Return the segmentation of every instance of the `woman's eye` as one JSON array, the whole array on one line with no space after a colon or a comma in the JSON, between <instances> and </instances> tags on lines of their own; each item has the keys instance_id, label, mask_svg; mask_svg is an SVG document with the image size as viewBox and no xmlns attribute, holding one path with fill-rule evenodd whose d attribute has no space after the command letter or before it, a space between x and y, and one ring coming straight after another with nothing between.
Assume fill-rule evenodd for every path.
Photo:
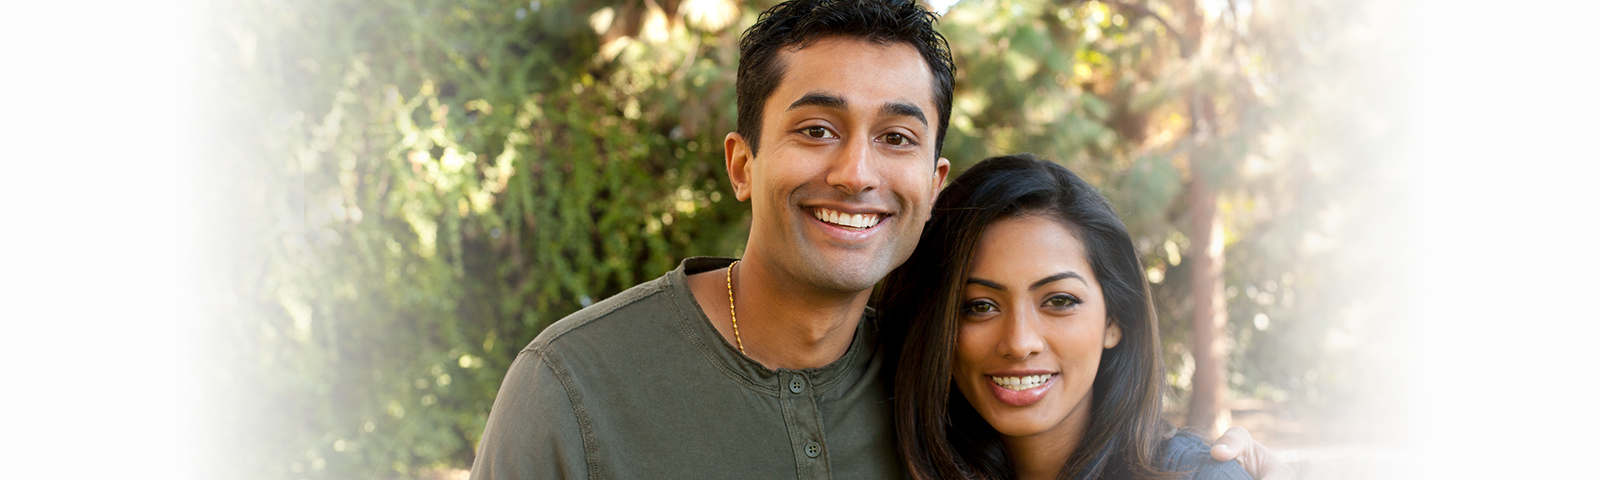
<instances>
[{"instance_id":1,"label":"woman's eye","mask_svg":"<svg viewBox=\"0 0 1600 480\"><path fill-rule=\"evenodd\" d=\"M997 311L997 306L992 303L984 301L978 301L974 302L970 302L963 307L964 313L971 315L993 313Z\"/></svg>"},{"instance_id":2,"label":"woman's eye","mask_svg":"<svg viewBox=\"0 0 1600 480\"><path fill-rule=\"evenodd\" d=\"M800 132L805 135L812 138L835 138L836 136L826 128L818 126L814 126L801 129Z\"/></svg>"},{"instance_id":3,"label":"woman's eye","mask_svg":"<svg viewBox=\"0 0 1600 480\"><path fill-rule=\"evenodd\" d=\"M1045 302L1045 306L1055 308L1061 308L1070 307L1081 303L1081 301L1071 295L1061 294L1048 298Z\"/></svg>"},{"instance_id":4,"label":"woman's eye","mask_svg":"<svg viewBox=\"0 0 1600 480\"><path fill-rule=\"evenodd\" d=\"M890 133L883 136L883 141L888 144L896 146L905 146L912 145L910 138L905 135L897 133Z\"/></svg>"}]
</instances>

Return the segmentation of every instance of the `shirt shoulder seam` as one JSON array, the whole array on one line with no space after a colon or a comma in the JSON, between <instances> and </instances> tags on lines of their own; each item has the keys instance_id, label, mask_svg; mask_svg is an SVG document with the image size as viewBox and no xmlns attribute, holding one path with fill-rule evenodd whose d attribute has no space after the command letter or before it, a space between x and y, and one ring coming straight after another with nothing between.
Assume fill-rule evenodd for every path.
<instances>
[{"instance_id":1,"label":"shirt shoulder seam","mask_svg":"<svg viewBox=\"0 0 1600 480\"><path fill-rule=\"evenodd\" d=\"M619 298L615 297L602 301L597 307L604 305L602 309L591 312L586 309L582 309L545 328L551 335L547 338L537 338L524 347L523 352L536 351L545 351L560 338L593 322L609 316L617 310L640 302L659 293L663 290L662 282L658 280L642 284L618 294ZM571 324L561 325L565 320L574 320ZM555 327L561 329L552 331Z\"/></svg>"},{"instance_id":2,"label":"shirt shoulder seam","mask_svg":"<svg viewBox=\"0 0 1600 480\"><path fill-rule=\"evenodd\" d=\"M546 349L541 349L533 353L539 356L555 376L568 397L578 424L583 447L588 478L597 480L601 478L599 471L599 462L597 448L597 439L595 438L593 426L582 400L572 382L571 377L559 357Z\"/></svg>"}]
</instances>

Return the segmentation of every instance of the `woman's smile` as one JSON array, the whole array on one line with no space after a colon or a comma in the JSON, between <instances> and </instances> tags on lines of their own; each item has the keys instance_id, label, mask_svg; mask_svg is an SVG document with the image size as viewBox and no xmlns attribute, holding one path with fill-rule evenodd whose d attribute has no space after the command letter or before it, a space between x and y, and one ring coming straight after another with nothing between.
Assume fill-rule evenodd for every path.
<instances>
[{"instance_id":1,"label":"woman's smile","mask_svg":"<svg viewBox=\"0 0 1600 480\"><path fill-rule=\"evenodd\" d=\"M1050 389L1055 386L1059 377L1059 373L1046 373L1044 374L1022 375L1009 374L1001 375L988 375L991 393L1002 403L1017 407L1024 407L1032 405L1043 399Z\"/></svg>"}]
</instances>

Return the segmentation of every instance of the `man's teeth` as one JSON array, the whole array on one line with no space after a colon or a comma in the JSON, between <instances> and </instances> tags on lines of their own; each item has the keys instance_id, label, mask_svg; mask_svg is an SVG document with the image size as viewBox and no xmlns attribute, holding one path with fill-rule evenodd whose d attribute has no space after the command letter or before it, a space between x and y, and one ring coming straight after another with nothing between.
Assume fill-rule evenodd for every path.
<instances>
[{"instance_id":1,"label":"man's teeth","mask_svg":"<svg viewBox=\"0 0 1600 480\"><path fill-rule=\"evenodd\" d=\"M1036 388L1045 384L1050 378L1051 374L1043 374L1041 375L1036 375L1017 377L1006 377L990 376L991 380L998 385L1004 388L1018 391Z\"/></svg>"},{"instance_id":2,"label":"man's teeth","mask_svg":"<svg viewBox=\"0 0 1600 480\"><path fill-rule=\"evenodd\" d=\"M814 215L820 220L837 225L861 229L870 228L879 223L881 217L877 214L847 214L822 208L815 208Z\"/></svg>"}]
</instances>

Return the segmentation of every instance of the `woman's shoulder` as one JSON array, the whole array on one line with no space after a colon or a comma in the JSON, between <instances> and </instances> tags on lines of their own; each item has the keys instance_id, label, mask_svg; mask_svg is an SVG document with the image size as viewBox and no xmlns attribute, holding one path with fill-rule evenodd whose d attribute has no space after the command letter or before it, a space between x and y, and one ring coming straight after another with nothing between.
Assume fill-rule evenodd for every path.
<instances>
[{"instance_id":1,"label":"woman's shoulder","mask_svg":"<svg viewBox=\"0 0 1600 480\"><path fill-rule=\"evenodd\" d=\"M1202 437L1186 431L1179 431L1162 443L1161 458L1163 470L1181 472L1187 472L1183 478L1195 480L1251 480L1251 478L1236 461L1218 462L1210 456L1210 446Z\"/></svg>"}]
</instances>

